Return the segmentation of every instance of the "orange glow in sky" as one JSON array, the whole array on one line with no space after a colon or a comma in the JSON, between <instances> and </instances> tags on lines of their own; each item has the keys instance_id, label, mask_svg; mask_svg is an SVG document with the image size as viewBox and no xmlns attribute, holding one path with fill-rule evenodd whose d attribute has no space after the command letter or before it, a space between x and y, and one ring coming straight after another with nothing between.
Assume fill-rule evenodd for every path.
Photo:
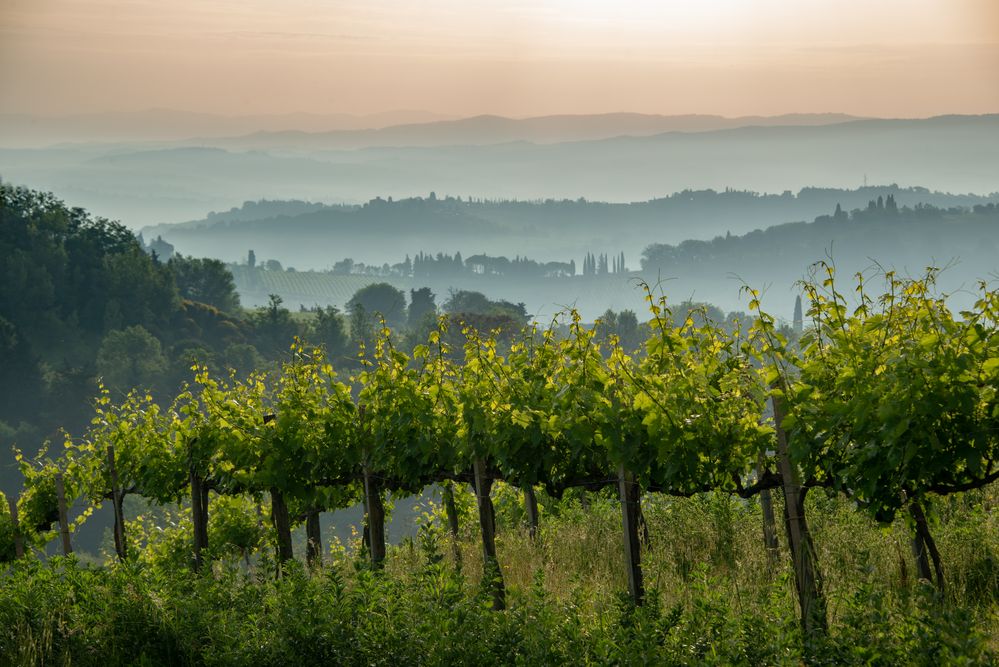
<instances>
[{"instance_id":1,"label":"orange glow in sky","mask_svg":"<svg viewBox=\"0 0 999 667\"><path fill-rule=\"evenodd\" d=\"M455 115L495 113L515 116L616 111L739 115L834 111L877 116L918 116L999 111L999 0L195 0L4 0L0 7L0 112L65 113L162 107L224 113L338 112L365 113L397 109L420 109Z\"/></svg>"}]
</instances>

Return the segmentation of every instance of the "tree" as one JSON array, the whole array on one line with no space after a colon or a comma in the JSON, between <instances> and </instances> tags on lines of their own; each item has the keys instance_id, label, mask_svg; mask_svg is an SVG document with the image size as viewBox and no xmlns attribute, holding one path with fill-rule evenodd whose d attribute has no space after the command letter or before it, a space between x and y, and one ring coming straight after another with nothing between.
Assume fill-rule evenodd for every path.
<instances>
[{"instance_id":1,"label":"tree","mask_svg":"<svg viewBox=\"0 0 999 667\"><path fill-rule=\"evenodd\" d=\"M327 357L332 360L342 357L347 353L349 339L348 339L346 323L339 309L332 305L325 308L316 308L316 318L313 324L313 338L312 342L320 345L325 348Z\"/></svg>"},{"instance_id":2,"label":"tree","mask_svg":"<svg viewBox=\"0 0 999 667\"><path fill-rule=\"evenodd\" d=\"M360 306L369 317L383 318L388 326L393 329L400 329L405 322L406 312L406 301L404 293L400 290L387 283L382 282L369 285L358 290L347 303L347 309L352 315Z\"/></svg>"},{"instance_id":3,"label":"tree","mask_svg":"<svg viewBox=\"0 0 999 667\"><path fill-rule=\"evenodd\" d=\"M249 268L256 268L256 258L254 250L250 249L248 253L247 262Z\"/></svg>"},{"instance_id":4,"label":"tree","mask_svg":"<svg viewBox=\"0 0 999 667\"><path fill-rule=\"evenodd\" d=\"M423 288L410 290L410 303L408 309L408 326L411 330L417 328L426 318L427 314L436 314L437 308L435 300L435 296L427 286Z\"/></svg>"},{"instance_id":5,"label":"tree","mask_svg":"<svg viewBox=\"0 0 999 667\"><path fill-rule=\"evenodd\" d=\"M512 320L522 326L526 323L529 317L524 303L514 304L504 300L494 301L489 299L480 292L464 290L458 290L451 293L448 300L443 304L444 311L459 318L470 315L502 316Z\"/></svg>"},{"instance_id":6,"label":"tree","mask_svg":"<svg viewBox=\"0 0 999 667\"><path fill-rule=\"evenodd\" d=\"M618 313L617 320L617 334L619 338L621 347L627 352L632 352L638 349L642 342L643 338L636 313L634 311L625 309Z\"/></svg>"},{"instance_id":7,"label":"tree","mask_svg":"<svg viewBox=\"0 0 999 667\"><path fill-rule=\"evenodd\" d=\"M179 293L184 298L213 306L225 312L236 312L240 305L239 298L232 274L221 260L207 258L201 259L186 257L178 254L167 263L173 272Z\"/></svg>"},{"instance_id":8,"label":"tree","mask_svg":"<svg viewBox=\"0 0 999 667\"><path fill-rule=\"evenodd\" d=\"M161 343L147 330L138 324L122 330L116 330L109 332L102 342L97 358L97 369L105 384L111 389L121 392L134 388L150 389L156 386L161 376L167 371L168 362L162 351Z\"/></svg>"},{"instance_id":9,"label":"tree","mask_svg":"<svg viewBox=\"0 0 999 667\"><path fill-rule=\"evenodd\" d=\"M262 366L263 360L258 351L253 345L245 343L235 343L226 347L223 353L224 364L229 370L234 370L239 377L245 377Z\"/></svg>"},{"instance_id":10,"label":"tree","mask_svg":"<svg viewBox=\"0 0 999 667\"><path fill-rule=\"evenodd\" d=\"M260 344L264 350L271 354L278 354L286 350L293 340L299 333L299 327L292 319L289 311L280 305L284 302L280 296L271 293L268 305L257 310L252 317Z\"/></svg>"},{"instance_id":11,"label":"tree","mask_svg":"<svg viewBox=\"0 0 999 667\"><path fill-rule=\"evenodd\" d=\"M335 263L334 264L331 271L334 275L348 275L353 272L354 262L351 258L346 258Z\"/></svg>"},{"instance_id":12,"label":"tree","mask_svg":"<svg viewBox=\"0 0 999 667\"><path fill-rule=\"evenodd\" d=\"M803 328L803 320L801 296L797 295L795 300L793 318L793 331L797 334L801 335Z\"/></svg>"}]
</instances>

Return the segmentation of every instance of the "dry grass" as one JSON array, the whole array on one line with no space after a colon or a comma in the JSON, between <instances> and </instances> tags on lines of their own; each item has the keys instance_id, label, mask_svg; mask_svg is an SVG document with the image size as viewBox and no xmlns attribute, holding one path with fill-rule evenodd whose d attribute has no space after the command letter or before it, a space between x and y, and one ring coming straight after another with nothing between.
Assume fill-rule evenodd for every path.
<instances>
[{"instance_id":1,"label":"dry grass","mask_svg":"<svg viewBox=\"0 0 999 667\"><path fill-rule=\"evenodd\" d=\"M643 545L643 569L646 587L667 607L693 604L709 588L712 594L724 596L738 611L772 617L776 608L784 618L794 617L796 602L792 572L781 521L783 509L778 493L774 499L781 550L778 563L771 565L763 544L762 512L757 500L744 501L724 494L709 494L688 499L675 499L649 493L643 500L643 511L649 527L650 543ZM609 494L594 499L585 511L577 502L564 503L552 513L542 509L540 534L532 542L514 501L518 494L499 489L497 503L498 523L497 550L506 586L514 598L540 584L547 595L560 602L578 605L595 619L627 590L623 553L619 504ZM910 599L917 587L908 526L901 517L891 526L881 526L845 500L816 491L809 495L808 514L828 601L830 621L834 627L854 599L873 589L887 601ZM940 502L935 530L947 577L947 596L954 605L973 609L980 626L993 636L999 649L999 518L990 510L999 500L999 488L968 497ZM465 506L460 541L462 568L469 586L478 586L482 570L481 545L470 493L458 501ZM404 576L423 561L419 547L393 549L387 568L392 576ZM450 541L441 533L440 551L452 563Z\"/></svg>"}]
</instances>

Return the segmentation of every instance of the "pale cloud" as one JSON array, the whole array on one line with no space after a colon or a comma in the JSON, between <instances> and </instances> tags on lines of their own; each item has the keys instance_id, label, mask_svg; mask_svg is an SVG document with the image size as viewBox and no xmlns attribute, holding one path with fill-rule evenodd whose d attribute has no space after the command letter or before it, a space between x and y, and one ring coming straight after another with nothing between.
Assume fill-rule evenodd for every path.
<instances>
[{"instance_id":1,"label":"pale cloud","mask_svg":"<svg viewBox=\"0 0 999 667\"><path fill-rule=\"evenodd\" d=\"M558 0L408 0L246 0L239 2L204 0L5 0L0 7L0 111L59 112L166 107L234 113L304 111L370 112L396 108L419 108L457 114L490 112L517 115L624 110L670 113L711 112L729 115L831 110L874 115L917 116L937 113L999 111L999 0Z\"/></svg>"}]
</instances>

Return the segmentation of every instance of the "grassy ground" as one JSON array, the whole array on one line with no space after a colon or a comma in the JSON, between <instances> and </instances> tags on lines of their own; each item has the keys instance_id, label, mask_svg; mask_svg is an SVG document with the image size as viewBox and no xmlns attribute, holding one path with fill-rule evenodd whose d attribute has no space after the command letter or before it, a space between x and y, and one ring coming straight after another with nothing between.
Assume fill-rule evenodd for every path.
<instances>
[{"instance_id":1,"label":"grassy ground","mask_svg":"<svg viewBox=\"0 0 999 667\"><path fill-rule=\"evenodd\" d=\"M458 495L462 516L460 568L432 507L420 536L390 549L384 573L371 572L363 560L336 548L322 571L310 574L297 565L278 582L266 554L249 568L217 562L211 573L197 576L161 553L124 566L93 569L62 560L18 565L7 573L0 588L0 662L7 664L437 664L802 664L995 664L999 647L999 521L992 511L998 490L937 503L935 530L946 570L947 588L942 596L915 578L907 525L878 526L843 500L812 492L809 512L829 603L830 635L805 646L798 628L791 572L783 540L780 560L772 565L763 546L760 505L715 494L684 500L646 497L645 512L651 538L643 553L648 602L639 610L626 601L619 509L612 497L593 497L586 510L575 500L542 503L542 531L533 543L523 527L518 493L502 489L497 493L498 553L508 591L509 610L493 613L481 585L481 557L470 494Z\"/></svg>"}]
</instances>

